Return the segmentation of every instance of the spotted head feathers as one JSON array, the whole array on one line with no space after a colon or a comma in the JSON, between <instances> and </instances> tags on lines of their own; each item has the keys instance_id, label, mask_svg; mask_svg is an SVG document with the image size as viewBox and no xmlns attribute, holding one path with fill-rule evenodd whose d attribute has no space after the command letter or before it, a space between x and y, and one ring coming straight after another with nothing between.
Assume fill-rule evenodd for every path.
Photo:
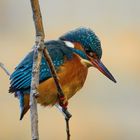
<instances>
[{"instance_id":1,"label":"spotted head feathers","mask_svg":"<svg viewBox=\"0 0 140 140\"><path fill-rule=\"evenodd\" d=\"M83 47L85 51L89 51L89 52L91 51L95 53L99 59L101 58L102 54L101 43L99 39L96 35L90 28L81 27L79 28L78 28L67 33L63 35L59 38L60 40L69 41L75 43L73 42L77 43L76 42L81 44Z\"/></svg>"}]
</instances>

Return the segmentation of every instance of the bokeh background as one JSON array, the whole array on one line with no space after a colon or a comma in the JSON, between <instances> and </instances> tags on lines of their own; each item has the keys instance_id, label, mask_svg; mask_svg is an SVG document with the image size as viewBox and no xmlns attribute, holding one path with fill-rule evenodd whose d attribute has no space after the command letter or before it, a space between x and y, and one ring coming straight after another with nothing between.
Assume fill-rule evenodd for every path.
<instances>
[{"instance_id":1,"label":"bokeh background","mask_svg":"<svg viewBox=\"0 0 140 140\"><path fill-rule=\"evenodd\" d=\"M96 69L90 68L86 83L83 89L74 97L70 100L69 109L73 115L71 122L71 128L72 140L140 140L140 58L140 0L87 0L80 1L82 0L40 0L40 2L43 18L46 35L46 40L56 39L61 35L66 32L77 27L84 26L92 28L99 37L102 42L103 52L102 60L118 81L117 85L110 81L99 72ZM15 69L14 68L29 51L34 43L34 25L32 19L32 14L29 0L21 0L23 1L15 0L10 1L8 0L0 0L0 62L3 62L11 72ZM8 93L9 79L5 73L0 68L0 140L30 140L30 116L29 112L22 121L19 121L19 107L18 100ZM38 106L39 118L39 124L40 140L66 140L65 125L63 117L55 108L45 108Z\"/></svg>"}]
</instances>

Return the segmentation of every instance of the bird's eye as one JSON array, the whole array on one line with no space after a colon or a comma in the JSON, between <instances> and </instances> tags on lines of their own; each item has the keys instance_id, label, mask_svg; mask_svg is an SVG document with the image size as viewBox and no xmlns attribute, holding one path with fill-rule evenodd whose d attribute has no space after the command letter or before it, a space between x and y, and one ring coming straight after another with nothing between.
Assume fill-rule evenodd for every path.
<instances>
[{"instance_id":1,"label":"bird's eye","mask_svg":"<svg viewBox=\"0 0 140 140\"><path fill-rule=\"evenodd\" d=\"M86 54L91 57L94 57L95 53L91 51L87 50L86 49Z\"/></svg>"},{"instance_id":2,"label":"bird's eye","mask_svg":"<svg viewBox=\"0 0 140 140\"><path fill-rule=\"evenodd\" d=\"M94 55L94 53L93 52L89 52L89 54L92 58Z\"/></svg>"}]
</instances>

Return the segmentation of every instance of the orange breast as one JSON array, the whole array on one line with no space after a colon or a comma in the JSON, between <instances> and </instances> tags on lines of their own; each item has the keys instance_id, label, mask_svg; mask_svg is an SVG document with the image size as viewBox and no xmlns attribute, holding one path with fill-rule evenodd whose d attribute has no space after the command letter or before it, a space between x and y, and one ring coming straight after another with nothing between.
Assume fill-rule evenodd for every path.
<instances>
[{"instance_id":1,"label":"orange breast","mask_svg":"<svg viewBox=\"0 0 140 140\"><path fill-rule=\"evenodd\" d=\"M81 89L86 79L87 73L87 67L80 62L81 58L77 55L75 53L73 59L69 60L62 65L59 70L58 75L60 82L62 86L63 91L67 99L71 98L79 89ZM41 83L38 88L39 94L39 98L37 99L38 103L39 103L45 106L48 105L54 105L57 101L57 91L53 78L51 78Z\"/></svg>"}]
</instances>

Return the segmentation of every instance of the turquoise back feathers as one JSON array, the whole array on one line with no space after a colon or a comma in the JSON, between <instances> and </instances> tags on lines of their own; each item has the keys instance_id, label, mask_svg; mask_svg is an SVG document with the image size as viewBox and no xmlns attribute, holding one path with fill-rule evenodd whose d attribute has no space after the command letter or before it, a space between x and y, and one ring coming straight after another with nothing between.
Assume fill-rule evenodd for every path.
<instances>
[{"instance_id":1,"label":"turquoise back feathers","mask_svg":"<svg viewBox=\"0 0 140 140\"><path fill-rule=\"evenodd\" d=\"M31 51L20 63L15 69L15 71L11 74L10 79L11 80L10 85L9 92L13 92L20 91L24 92L28 91L29 93L30 88L32 72L33 58L33 51ZM67 60L72 59L73 53L72 49L66 46L65 43L59 40L55 41L56 40L52 40L45 43L45 48L46 46L52 59L54 65L56 69L56 72L59 67L59 66L63 65L64 61L64 57L68 58L67 59ZM51 77L51 73L49 69L48 65L44 57L44 55L42 58L40 70L40 82L44 81L50 78Z\"/></svg>"}]
</instances>

